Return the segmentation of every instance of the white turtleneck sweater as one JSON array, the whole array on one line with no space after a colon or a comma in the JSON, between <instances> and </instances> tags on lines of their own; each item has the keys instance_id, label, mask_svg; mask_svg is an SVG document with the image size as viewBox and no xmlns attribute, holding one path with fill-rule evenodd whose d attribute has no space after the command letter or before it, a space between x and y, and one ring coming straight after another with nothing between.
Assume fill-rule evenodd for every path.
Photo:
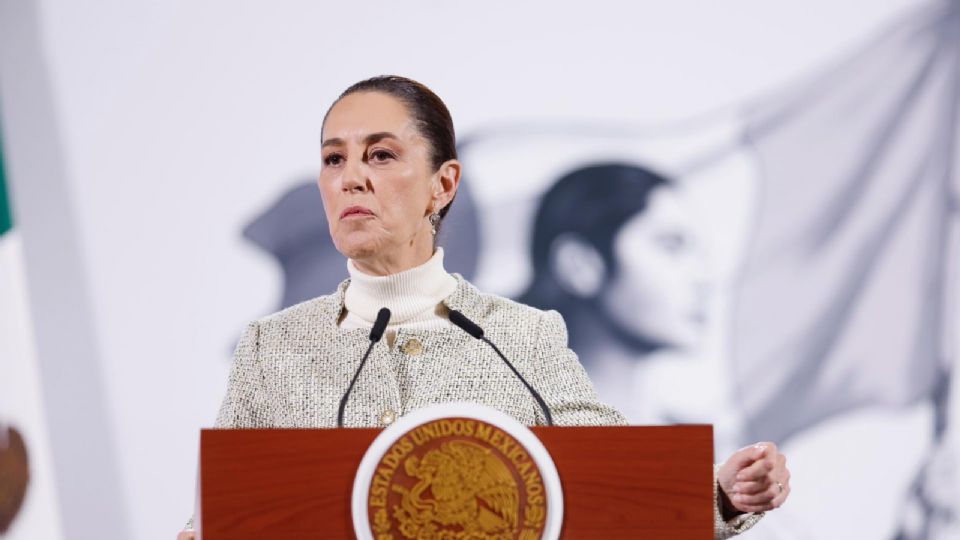
<instances>
[{"instance_id":1,"label":"white turtleneck sweater","mask_svg":"<svg viewBox=\"0 0 960 540\"><path fill-rule=\"evenodd\" d=\"M456 290L457 280L445 270L443 263L444 253L442 248L437 248L433 256L425 263L417 267L387 276L372 276L359 270L352 260L348 260L347 265L350 281L344 295L344 307L347 315L340 321L340 327L345 330L372 327L379 310L384 306L391 311L391 318L387 328L387 341L391 344L398 328L418 330L443 328L452 325L442 310L441 302Z\"/></svg>"}]
</instances>

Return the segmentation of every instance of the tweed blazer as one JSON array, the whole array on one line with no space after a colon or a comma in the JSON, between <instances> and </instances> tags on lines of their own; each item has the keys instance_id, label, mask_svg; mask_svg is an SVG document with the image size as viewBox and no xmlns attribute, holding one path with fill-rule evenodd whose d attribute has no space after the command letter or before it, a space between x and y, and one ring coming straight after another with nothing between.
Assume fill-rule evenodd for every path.
<instances>
[{"instance_id":1,"label":"tweed blazer","mask_svg":"<svg viewBox=\"0 0 960 540\"><path fill-rule=\"evenodd\" d=\"M312 299L249 324L240 339L229 378L227 391L215 425L225 428L335 428L339 403L369 344L369 329L342 330L337 324L344 310L343 295L349 283L346 279L333 294ZM398 330L392 348L383 341L374 346L345 408L344 425L352 427L375 427L413 410L433 404L455 401L480 403L505 412L526 425L545 424L545 418L530 393L488 345L454 326L437 330ZM478 324L531 385L538 390L549 407L556 426L626 425L623 414L600 401L576 354L567 347L567 330L559 312L539 310L498 296L482 293L456 273L457 289L442 302L447 309L456 309ZM760 516L752 514L724 523L715 507L716 538L726 538L749 528Z\"/></svg>"}]
</instances>

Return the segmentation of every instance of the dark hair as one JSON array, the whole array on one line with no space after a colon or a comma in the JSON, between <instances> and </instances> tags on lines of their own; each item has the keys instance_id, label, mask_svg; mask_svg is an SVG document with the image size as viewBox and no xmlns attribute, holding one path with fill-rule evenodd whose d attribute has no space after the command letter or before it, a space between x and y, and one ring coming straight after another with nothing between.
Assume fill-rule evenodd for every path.
<instances>
[{"instance_id":1,"label":"dark hair","mask_svg":"<svg viewBox=\"0 0 960 540\"><path fill-rule=\"evenodd\" d=\"M561 309L564 295L552 276L550 265L551 248L556 238L567 233L577 234L594 246L605 260L609 280L618 270L613 253L613 245L618 232L630 218L646 209L651 192L657 187L671 185L668 179L640 166L622 163L604 163L579 168L561 177L541 198L534 222L532 244L533 283L520 301L545 309Z\"/></svg>"},{"instance_id":2,"label":"dark hair","mask_svg":"<svg viewBox=\"0 0 960 540\"><path fill-rule=\"evenodd\" d=\"M455 133L452 118L447 107L437 95L422 83L404 77L393 75L381 75L355 83L342 92L335 102L331 105L324 117L323 124L335 104L348 95L363 92L379 92L395 97L405 105L414 121L420 134L427 140L431 148L430 161L435 171L446 161L457 158ZM441 218L446 217L453 200L438 212Z\"/></svg>"}]
</instances>

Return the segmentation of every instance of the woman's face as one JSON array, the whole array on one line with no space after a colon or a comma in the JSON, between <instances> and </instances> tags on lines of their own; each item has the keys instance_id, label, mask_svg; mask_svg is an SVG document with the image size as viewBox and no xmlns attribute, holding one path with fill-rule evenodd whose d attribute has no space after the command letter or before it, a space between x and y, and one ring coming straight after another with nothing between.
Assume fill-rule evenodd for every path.
<instances>
[{"instance_id":1,"label":"woman's face","mask_svg":"<svg viewBox=\"0 0 960 540\"><path fill-rule=\"evenodd\" d=\"M679 347L694 347L702 340L708 313L708 283L704 268L703 256L678 193L670 187L660 187L651 192L647 208L627 221L617 234L613 244L616 272L611 282L602 294L600 301L614 323L624 330L655 344Z\"/></svg>"},{"instance_id":2,"label":"woman's face","mask_svg":"<svg viewBox=\"0 0 960 540\"><path fill-rule=\"evenodd\" d=\"M404 104L392 96L377 92L360 92L346 96L331 108L323 128L322 165L318 182L333 243L343 255L354 260L360 269L369 273L383 275L407 269L424 263L433 253L433 239L428 215L443 208L452 198L459 176L459 163L447 162L436 171L430 165L431 146L418 131Z\"/></svg>"}]
</instances>

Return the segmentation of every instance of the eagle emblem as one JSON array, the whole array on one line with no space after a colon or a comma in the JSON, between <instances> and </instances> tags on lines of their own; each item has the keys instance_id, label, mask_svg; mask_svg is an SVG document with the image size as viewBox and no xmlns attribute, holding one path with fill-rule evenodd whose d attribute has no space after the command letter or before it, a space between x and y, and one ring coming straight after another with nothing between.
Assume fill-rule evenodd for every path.
<instances>
[{"instance_id":1,"label":"eagle emblem","mask_svg":"<svg viewBox=\"0 0 960 540\"><path fill-rule=\"evenodd\" d=\"M444 442L421 457L409 456L404 465L404 471L417 482L409 488L394 484L392 489L401 495L400 503L393 508L393 514L399 525L399 531L406 539L427 540L506 540L516 538L519 530L520 499L518 482L505 463L498 458L491 449L466 440L453 440Z\"/></svg>"}]
</instances>

